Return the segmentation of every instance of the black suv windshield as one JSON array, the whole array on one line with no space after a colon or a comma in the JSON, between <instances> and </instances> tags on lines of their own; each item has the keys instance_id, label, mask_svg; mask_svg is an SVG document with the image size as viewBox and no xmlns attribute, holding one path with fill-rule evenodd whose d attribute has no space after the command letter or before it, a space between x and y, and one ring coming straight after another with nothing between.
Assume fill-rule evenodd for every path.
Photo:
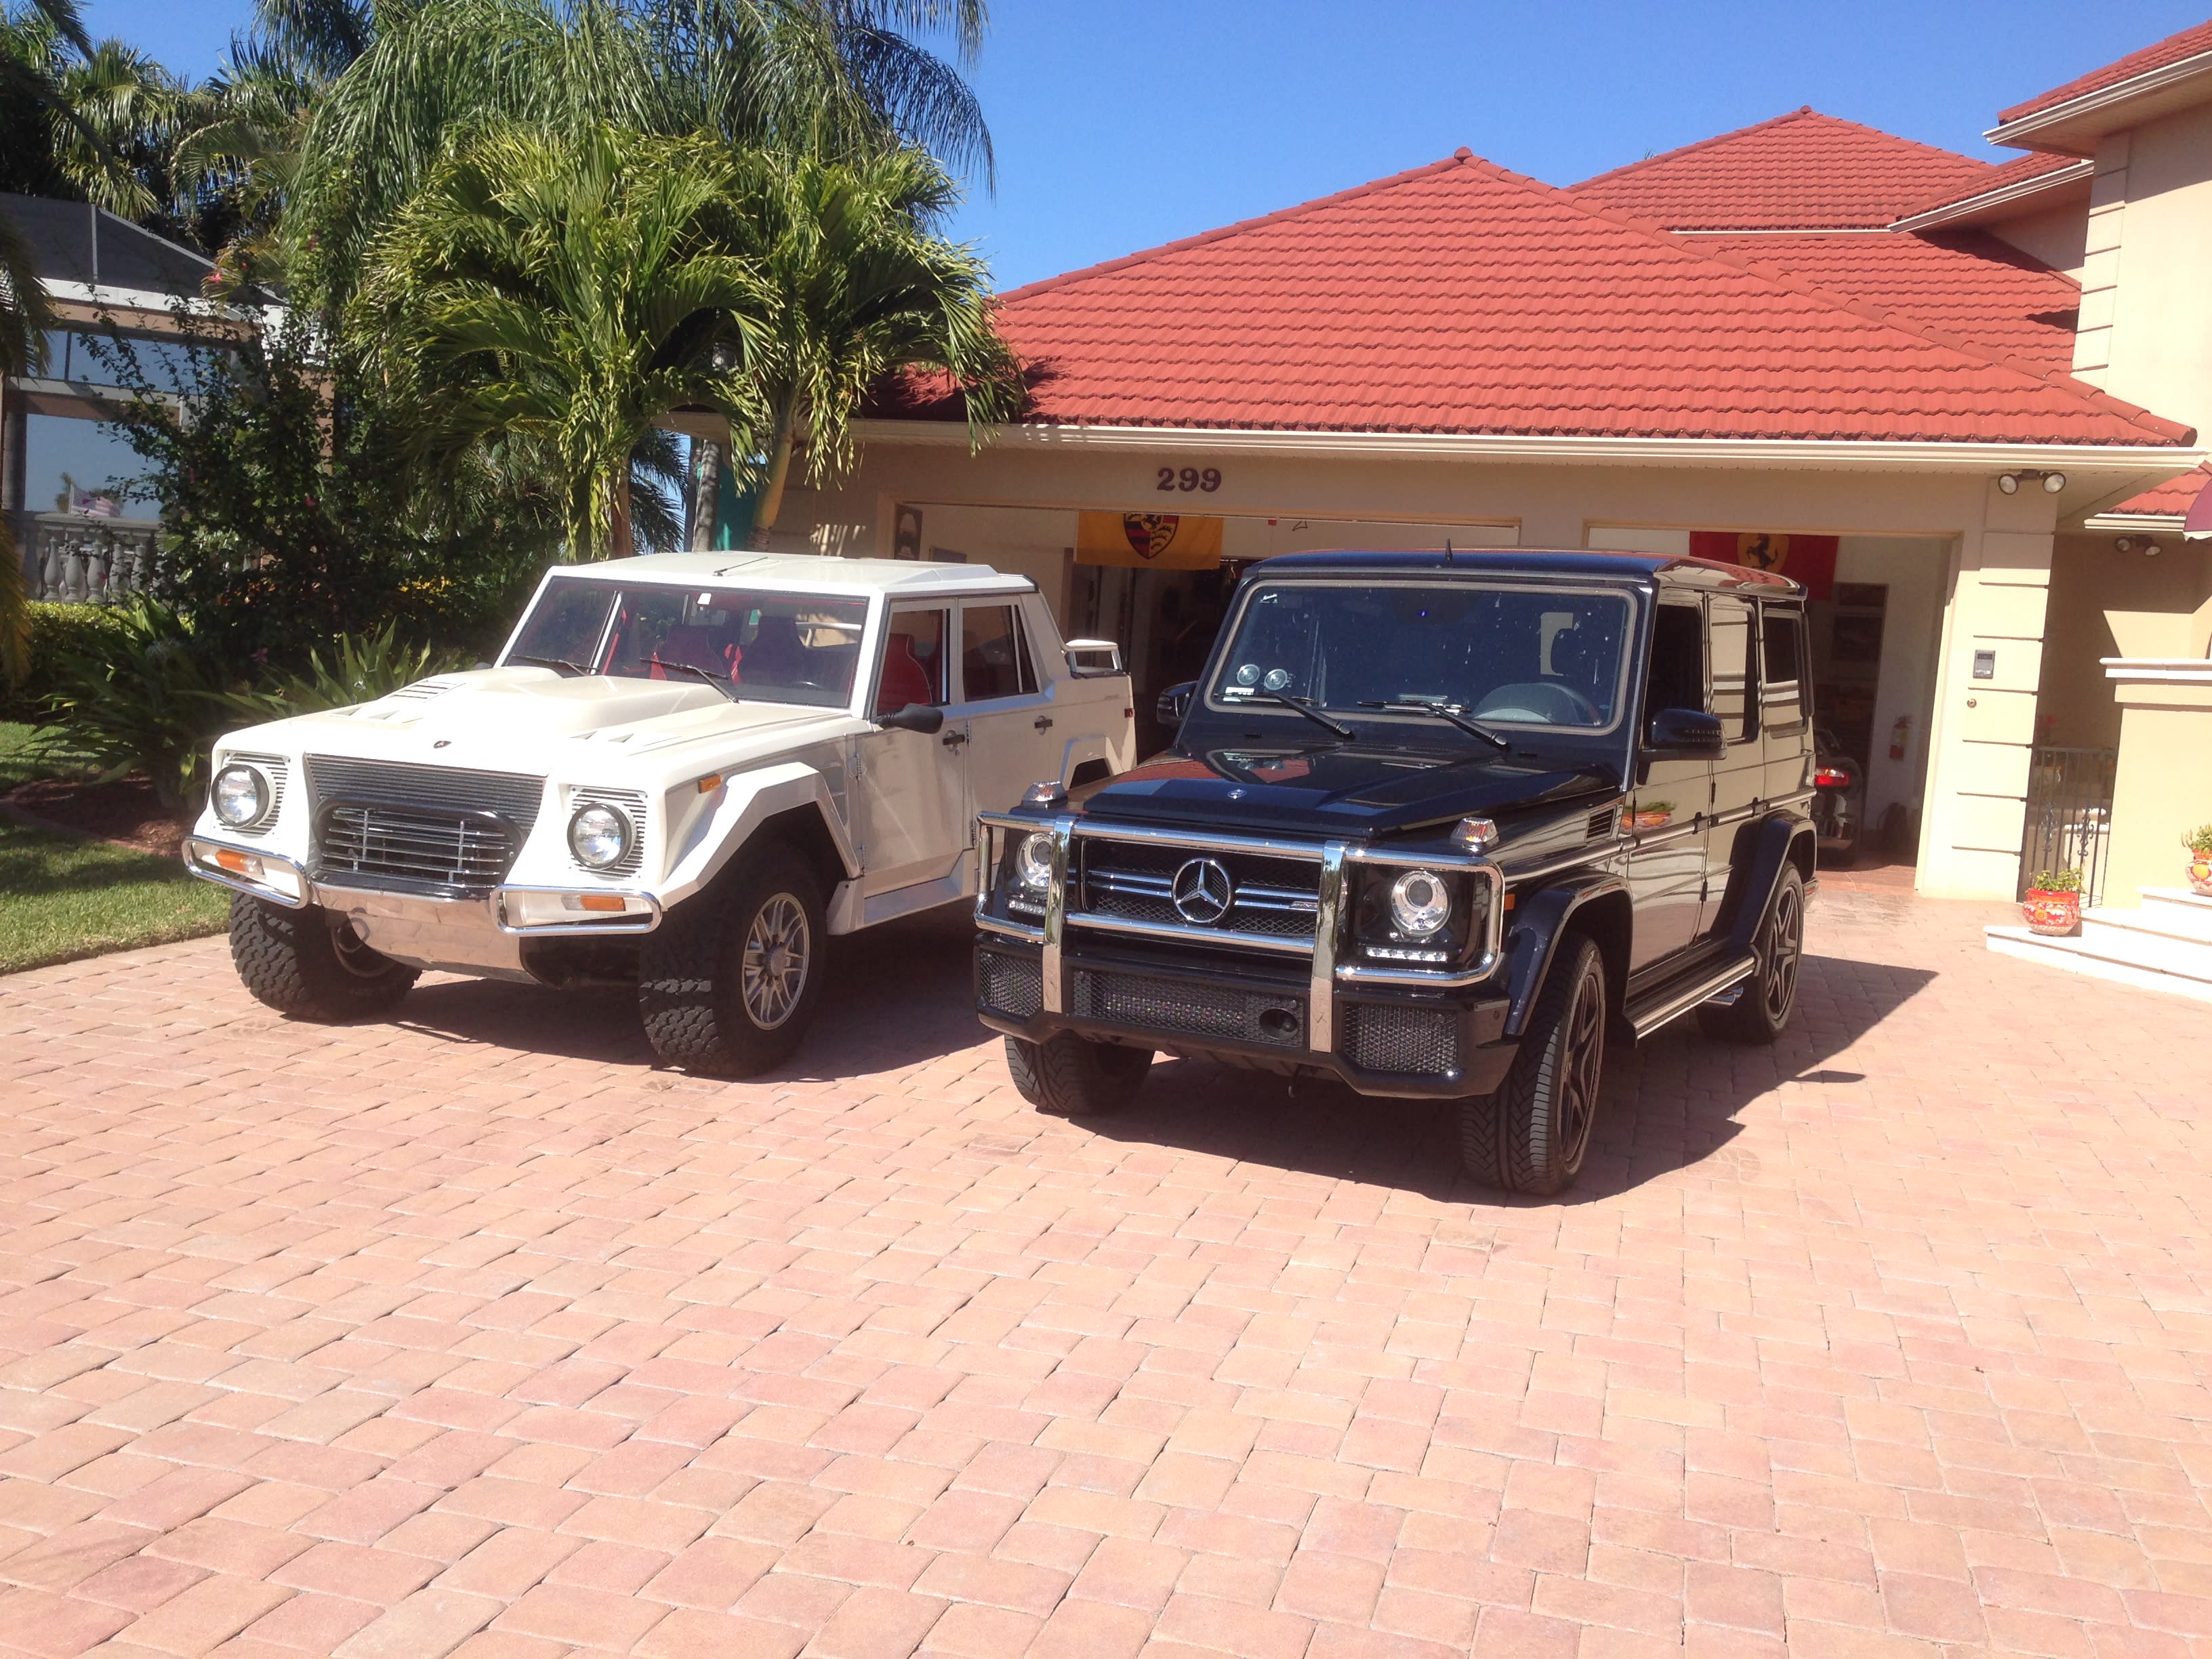
<instances>
[{"instance_id":1,"label":"black suv windshield","mask_svg":"<svg viewBox=\"0 0 2212 1659\"><path fill-rule=\"evenodd\" d=\"M1621 719L1631 610L1628 596L1616 592L1464 582L1297 582L1261 583L1243 605L1207 697L1212 708L1264 709L1284 696L1339 715L1372 719L1389 705L1423 704L1446 707L1486 727L1540 726L1594 733L1610 731Z\"/></svg>"},{"instance_id":2,"label":"black suv windshield","mask_svg":"<svg viewBox=\"0 0 2212 1659\"><path fill-rule=\"evenodd\" d=\"M556 578L546 585L519 630L506 662L624 678L719 682L739 699L842 708L849 700L866 621L866 600L650 584L623 585L592 579Z\"/></svg>"}]
</instances>

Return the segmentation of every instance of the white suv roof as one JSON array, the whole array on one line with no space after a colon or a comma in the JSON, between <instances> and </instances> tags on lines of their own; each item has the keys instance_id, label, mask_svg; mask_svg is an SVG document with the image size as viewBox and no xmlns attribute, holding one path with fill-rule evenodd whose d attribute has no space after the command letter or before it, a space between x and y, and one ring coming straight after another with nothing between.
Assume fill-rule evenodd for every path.
<instances>
[{"instance_id":1,"label":"white suv roof","mask_svg":"<svg viewBox=\"0 0 2212 1659\"><path fill-rule=\"evenodd\" d=\"M653 555L556 568L563 578L616 581L681 581L710 586L719 582L759 589L860 593L883 591L901 597L980 592L1018 594L1034 591L1034 582L1025 577L999 573L987 566L752 552L736 550Z\"/></svg>"}]
</instances>

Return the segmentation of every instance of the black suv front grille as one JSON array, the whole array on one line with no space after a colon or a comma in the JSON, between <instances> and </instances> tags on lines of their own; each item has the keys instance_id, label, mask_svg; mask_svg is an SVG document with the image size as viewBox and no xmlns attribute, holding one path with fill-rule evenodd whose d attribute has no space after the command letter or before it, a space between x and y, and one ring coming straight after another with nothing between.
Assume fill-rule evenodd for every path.
<instances>
[{"instance_id":1,"label":"black suv front grille","mask_svg":"<svg viewBox=\"0 0 2212 1659\"><path fill-rule=\"evenodd\" d=\"M1035 1017L1042 1008L1041 963L1036 960L985 950L978 954L978 986L980 1000L987 1006L1017 1018L1027 1019Z\"/></svg>"},{"instance_id":2,"label":"black suv front grille","mask_svg":"<svg viewBox=\"0 0 2212 1659\"><path fill-rule=\"evenodd\" d=\"M503 881L538 815L544 784L541 778L520 775L309 755L305 764L316 820L316 856L320 874L371 877L432 887L482 888Z\"/></svg>"},{"instance_id":3,"label":"black suv front grille","mask_svg":"<svg viewBox=\"0 0 2212 1659\"><path fill-rule=\"evenodd\" d=\"M1380 1004L1346 1003L1339 1010L1343 1052L1353 1065L1370 1071L1435 1076L1451 1071L1460 1064L1457 1016L1447 1010L1405 1007Z\"/></svg>"},{"instance_id":4,"label":"black suv front grille","mask_svg":"<svg viewBox=\"0 0 2212 1659\"><path fill-rule=\"evenodd\" d=\"M1234 851L1214 851L1158 843L1123 842L1100 837L1079 837L1080 910L1170 928L1206 925L1224 932L1255 933L1310 941L1314 933L1318 907L1319 869L1316 861ZM1229 873L1235 897L1228 912L1213 923L1196 924L1176 909L1171 895L1176 875L1188 861L1210 857Z\"/></svg>"},{"instance_id":5,"label":"black suv front grille","mask_svg":"<svg viewBox=\"0 0 2212 1659\"><path fill-rule=\"evenodd\" d=\"M1256 992L1110 971L1080 969L1075 973L1074 1012L1078 1016L1146 1031L1228 1039L1295 1048L1305 1046L1305 999L1281 992Z\"/></svg>"}]
</instances>

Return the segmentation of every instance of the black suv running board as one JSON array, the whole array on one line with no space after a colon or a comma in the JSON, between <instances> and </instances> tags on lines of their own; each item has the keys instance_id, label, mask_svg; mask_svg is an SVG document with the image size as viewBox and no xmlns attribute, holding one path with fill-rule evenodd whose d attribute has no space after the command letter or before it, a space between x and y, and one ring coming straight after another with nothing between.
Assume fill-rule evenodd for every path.
<instances>
[{"instance_id":1,"label":"black suv running board","mask_svg":"<svg viewBox=\"0 0 2212 1659\"><path fill-rule=\"evenodd\" d=\"M1753 953L1747 950L1730 956L1718 967L1700 969L1691 977L1661 985L1642 997L1633 1000L1626 1012L1626 1020L1639 1039L1704 1002L1739 986L1756 971L1758 963Z\"/></svg>"}]
</instances>

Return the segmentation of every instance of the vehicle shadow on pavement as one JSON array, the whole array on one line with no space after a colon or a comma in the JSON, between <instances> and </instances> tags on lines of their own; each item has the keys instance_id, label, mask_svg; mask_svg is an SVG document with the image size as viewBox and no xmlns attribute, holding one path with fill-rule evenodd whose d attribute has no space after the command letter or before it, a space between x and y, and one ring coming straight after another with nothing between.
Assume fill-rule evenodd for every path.
<instances>
[{"instance_id":1,"label":"vehicle shadow on pavement","mask_svg":"<svg viewBox=\"0 0 2212 1659\"><path fill-rule=\"evenodd\" d=\"M904 1068L975 1045L990 1036L973 1014L970 962L973 913L964 902L830 940L828 973L815 1024L792 1060L757 1080L827 1079ZM621 987L563 991L495 981L441 977L416 988L392 1022L436 1038L612 1065L656 1065L639 1019L635 992Z\"/></svg>"},{"instance_id":2,"label":"vehicle shadow on pavement","mask_svg":"<svg viewBox=\"0 0 2212 1659\"><path fill-rule=\"evenodd\" d=\"M1605 1097L1588 1158L1576 1188L1558 1200L1510 1199L1460 1172L1454 1104L1366 1098L1334 1082L1285 1078L1183 1060L1158 1062L1140 1097L1121 1115L1084 1121L1083 1127L1115 1142L1149 1144L1297 1173L1402 1189L1435 1200L1491 1204L1584 1203L1601 1200L1712 1157L1740 1132L1739 1115L1751 1101L1787 1082L1852 1083L1859 1074L1826 1065L1931 981L1934 973L1884 963L1807 955L1796 1018L1771 1048L1739 1047L1705 1037L1692 1018L1679 1021L1631 1051L1616 1046L1608 1056Z\"/></svg>"}]
</instances>

